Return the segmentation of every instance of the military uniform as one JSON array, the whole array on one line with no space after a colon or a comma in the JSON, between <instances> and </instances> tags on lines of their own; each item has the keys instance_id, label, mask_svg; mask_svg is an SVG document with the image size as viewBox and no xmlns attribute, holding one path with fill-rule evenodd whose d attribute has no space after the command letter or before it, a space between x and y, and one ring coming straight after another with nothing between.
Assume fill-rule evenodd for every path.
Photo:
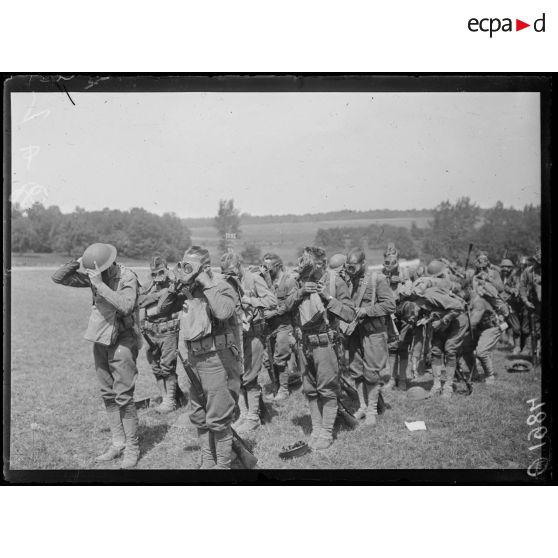
<instances>
[{"instance_id":1,"label":"military uniform","mask_svg":"<svg viewBox=\"0 0 558 558\"><path fill-rule=\"evenodd\" d=\"M347 283L336 274L333 281L335 292L331 293L331 283L326 280L323 285L322 298L318 293L304 294L303 284L299 279L295 284L293 299L301 365L303 372L303 391L309 404L312 423L312 434L311 445L316 449L324 449L331 444L333 429L338 410L339 380L339 364L336 344L340 342L338 330L338 319L350 322L355 317Z\"/></svg>"},{"instance_id":2,"label":"military uniform","mask_svg":"<svg viewBox=\"0 0 558 558\"><path fill-rule=\"evenodd\" d=\"M240 283L235 275L227 279L237 290L240 303L238 309L240 321L242 325L243 345L243 373L241 379L241 415L235 426L239 432L257 428L260 424L260 410L261 388L258 382L258 376L263 364L264 357L265 327L264 310L277 307L276 297L260 274L243 269Z\"/></svg>"},{"instance_id":3,"label":"military uniform","mask_svg":"<svg viewBox=\"0 0 558 558\"><path fill-rule=\"evenodd\" d=\"M170 412L176 408L177 376L176 370L179 326L179 314L182 308L177 304L163 313L159 308L159 300L166 295L169 281L160 284L152 280L142 292L138 300L140 311L140 321L142 328L142 333L148 338L152 345L148 346L146 355L153 372L163 400L163 404L156 409L160 412ZM168 279L172 281L172 277Z\"/></svg>"},{"instance_id":4,"label":"military uniform","mask_svg":"<svg viewBox=\"0 0 558 558\"><path fill-rule=\"evenodd\" d=\"M478 295L473 292L469 305L469 317L471 330L467 331L462 348L463 360L469 370L473 370L475 363L475 354L483 369L486 382L492 382L494 378L494 370L492 358L492 354L502 334L501 324L497 314L490 303Z\"/></svg>"},{"instance_id":5,"label":"military uniform","mask_svg":"<svg viewBox=\"0 0 558 558\"><path fill-rule=\"evenodd\" d=\"M199 378L206 401L205 409L198 393L189 384L189 396L191 407L190 421L197 427L202 457L201 468L214 468L223 469L230 468L232 452L232 438L231 425L236 404L239 395L241 374L240 331L237 314L238 296L233 287L219 276L208 276L203 286L197 282L190 288L172 285L160 303L160 312L167 312L178 304L183 304L179 340L179 350L187 353L187 359Z\"/></svg>"},{"instance_id":6,"label":"military uniform","mask_svg":"<svg viewBox=\"0 0 558 558\"><path fill-rule=\"evenodd\" d=\"M453 381L457 360L457 354L459 353L468 329L468 320L466 314L464 301L448 290L438 286L419 285L413 287L414 301L421 310L429 315L432 319L429 328L431 332L430 340L432 360L432 371L434 382L431 391L431 395L441 392L441 372L445 363L446 377L446 382L444 386L442 395L447 399L453 395Z\"/></svg>"},{"instance_id":7,"label":"military uniform","mask_svg":"<svg viewBox=\"0 0 558 558\"><path fill-rule=\"evenodd\" d=\"M381 378L380 374L388 362L388 321L396 309L395 297L385 277L374 273L365 272L351 278L350 293L352 302L356 308L360 307L365 309L365 314L349 337L348 342L350 375L357 388L361 402L361 410L369 424L374 424L377 413L377 404L380 392ZM368 404L365 412L364 405L367 390Z\"/></svg>"},{"instance_id":8,"label":"military uniform","mask_svg":"<svg viewBox=\"0 0 558 558\"><path fill-rule=\"evenodd\" d=\"M266 334L270 343L271 353L268 358L272 359L272 364L279 381L279 390L277 399L284 399L289 394L288 381L289 374L288 367L294 342L293 315L293 306L295 302L297 284L295 279L282 269L272 282L271 286L277 301L277 308L266 321Z\"/></svg>"},{"instance_id":9,"label":"military uniform","mask_svg":"<svg viewBox=\"0 0 558 558\"><path fill-rule=\"evenodd\" d=\"M519 296L524 306L524 310L530 321L529 331L531 335L528 336L523 350L526 354L532 350L532 343L531 334L540 344L540 325L542 294L542 281L540 264L536 264L526 268L521 274L519 286Z\"/></svg>"},{"instance_id":10,"label":"military uniform","mask_svg":"<svg viewBox=\"0 0 558 558\"><path fill-rule=\"evenodd\" d=\"M73 260L64 265L53 274L52 279L55 283L67 286L92 289L92 310L85 339L92 342L95 367L112 434L112 445L108 451L96 459L101 462L112 460L125 451L125 464L135 465L139 455L139 445L137 436L138 418L133 396L138 372L136 361L141 342L138 325L137 306L139 283L136 274L122 265L114 264L106 271L109 280L94 286L89 277L80 268L80 261Z\"/></svg>"}]
</instances>

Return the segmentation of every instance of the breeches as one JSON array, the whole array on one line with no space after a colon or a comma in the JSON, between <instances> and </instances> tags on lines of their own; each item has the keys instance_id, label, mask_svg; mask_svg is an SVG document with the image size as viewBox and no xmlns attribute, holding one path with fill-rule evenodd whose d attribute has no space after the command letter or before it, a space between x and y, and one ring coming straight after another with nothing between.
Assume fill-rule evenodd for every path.
<instances>
[{"instance_id":1,"label":"breeches","mask_svg":"<svg viewBox=\"0 0 558 558\"><path fill-rule=\"evenodd\" d=\"M94 342L93 350L96 373L100 385L102 398L106 401L114 401L122 408L133 400L133 395L138 372L136 362L138 351L137 341L133 333L125 333L119 337L114 345L106 346Z\"/></svg>"},{"instance_id":2,"label":"breeches","mask_svg":"<svg viewBox=\"0 0 558 558\"><path fill-rule=\"evenodd\" d=\"M303 392L310 400L318 397L322 400L336 400L339 392L339 367L336 353L334 347L329 342L326 346L309 347L301 352L303 375Z\"/></svg>"},{"instance_id":3,"label":"breeches","mask_svg":"<svg viewBox=\"0 0 558 558\"><path fill-rule=\"evenodd\" d=\"M249 389L257 387L258 375L260 370L261 370L264 358L264 345L261 337L253 336L244 336L243 344L244 358L244 370L242 376L242 388Z\"/></svg>"},{"instance_id":4,"label":"breeches","mask_svg":"<svg viewBox=\"0 0 558 558\"><path fill-rule=\"evenodd\" d=\"M385 368L388 361L388 350L387 335L385 332L367 335L363 335L357 330L349 339L349 370L351 378L355 381L365 381L370 384L377 384L381 382L380 372Z\"/></svg>"},{"instance_id":5,"label":"breeches","mask_svg":"<svg viewBox=\"0 0 558 558\"><path fill-rule=\"evenodd\" d=\"M178 333L161 336L151 336L152 341L161 351L160 359L154 359L150 350L145 354L155 376L166 378L176 373L178 338Z\"/></svg>"},{"instance_id":6,"label":"breeches","mask_svg":"<svg viewBox=\"0 0 558 558\"><path fill-rule=\"evenodd\" d=\"M239 396L241 368L239 361L230 348L220 351L194 357L189 355L189 362L200 381L206 401L206 406L204 410L202 399L197 391L193 388L188 380L188 386L191 408L190 420L196 427L210 430L216 432L224 430L231 424L236 402Z\"/></svg>"},{"instance_id":7,"label":"breeches","mask_svg":"<svg viewBox=\"0 0 558 558\"><path fill-rule=\"evenodd\" d=\"M451 321L448 327L442 330L433 331L431 343L432 349L431 349L433 361L441 362L444 354L448 362L455 362L456 356L462 345L468 330L468 320L466 314L462 313Z\"/></svg>"}]
</instances>

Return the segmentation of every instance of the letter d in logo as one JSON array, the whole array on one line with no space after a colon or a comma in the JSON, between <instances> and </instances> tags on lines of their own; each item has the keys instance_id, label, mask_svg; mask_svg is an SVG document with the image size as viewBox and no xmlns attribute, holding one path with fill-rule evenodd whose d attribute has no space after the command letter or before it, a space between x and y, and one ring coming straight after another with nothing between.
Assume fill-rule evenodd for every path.
<instances>
[{"instance_id":1,"label":"letter d in logo","mask_svg":"<svg viewBox=\"0 0 558 558\"><path fill-rule=\"evenodd\" d=\"M534 21L533 27L536 32L545 32L545 13L543 13L541 18L538 19Z\"/></svg>"}]
</instances>

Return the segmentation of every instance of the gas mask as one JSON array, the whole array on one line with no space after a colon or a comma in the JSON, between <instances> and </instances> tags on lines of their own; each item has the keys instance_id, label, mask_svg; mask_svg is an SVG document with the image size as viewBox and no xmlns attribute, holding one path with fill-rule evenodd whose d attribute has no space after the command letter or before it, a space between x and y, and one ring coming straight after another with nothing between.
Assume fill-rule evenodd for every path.
<instances>
[{"instance_id":1,"label":"gas mask","mask_svg":"<svg viewBox=\"0 0 558 558\"><path fill-rule=\"evenodd\" d=\"M198 258L192 257L177 263L177 276L180 282L186 285L192 284L196 278L201 272L203 269L201 262Z\"/></svg>"},{"instance_id":2,"label":"gas mask","mask_svg":"<svg viewBox=\"0 0 558 558\"><path fill-rule=\"evenodd\" d=\"M325 262L316 260L309 254L305 252L299 259L296 271L298 274L301 281L306 282L318 282L324 274Z\"/></svg>"},{"instance_id":3,"label":"gas mask","mask_svg":"<svg viewBox=\"0 0 558 558\"><path fill-rule=\"evenodd\" d=\"M159 285L164 283L168 280L169 276L167 268L160 268L151 271L151 278L154 284L159 284Z\"/></svg>"}]
</instances>

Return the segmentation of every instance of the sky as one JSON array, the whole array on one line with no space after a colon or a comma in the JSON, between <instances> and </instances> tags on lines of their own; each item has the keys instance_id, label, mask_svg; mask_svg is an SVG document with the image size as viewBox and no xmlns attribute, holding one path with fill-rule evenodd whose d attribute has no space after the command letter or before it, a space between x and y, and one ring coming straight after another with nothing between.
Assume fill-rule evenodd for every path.
<instances>
[{"instance_id":1,"label":"sky","mask_svg":"<svg viewBox=\"0 0 558 558\"><path fill-rule=\"evenodd\" d=\"M233 198L239 210L255 215L377 209L428 209L445 200L468 196L482 207L491 207L500 199L507 207L541 203L539 93L72 93L73 105L64 93L12 93L12 200L25 206L39 200L45 205L58 205L63 212L73 211L77 205L88 210L141 207L158 214L171 211L184 218L215 216L219 199Z\"/></svg>"}]
</instances>

